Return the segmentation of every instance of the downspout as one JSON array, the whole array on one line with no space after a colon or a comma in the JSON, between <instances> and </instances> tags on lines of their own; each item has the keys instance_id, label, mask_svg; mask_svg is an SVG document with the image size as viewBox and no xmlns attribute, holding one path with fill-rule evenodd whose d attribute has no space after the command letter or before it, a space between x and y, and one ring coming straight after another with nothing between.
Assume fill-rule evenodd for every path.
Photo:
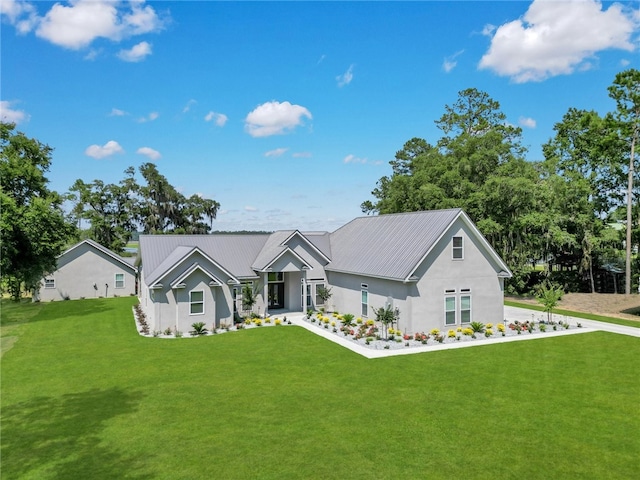
<instances>
[{"instance_id":1,"label":"downspout","mask_svg":"<svg viewBox=\"0 0 640 480\"><path fill-rule=\"evenodd\" d=\"M174 300L176 305L175 312L175 332L178 332L179 328L179 308L178 293L178 289L173 287L172 292L173 290Z\"/></svg>"}]
</instances>

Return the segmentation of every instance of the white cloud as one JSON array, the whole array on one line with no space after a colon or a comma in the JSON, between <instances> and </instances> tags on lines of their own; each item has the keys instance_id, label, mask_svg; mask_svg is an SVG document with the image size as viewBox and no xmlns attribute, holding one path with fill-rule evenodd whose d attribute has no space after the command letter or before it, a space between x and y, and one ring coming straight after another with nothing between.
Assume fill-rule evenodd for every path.
<instances>
[{"instance_id":1,"label":"white cloud","mask_svg":"<svg viewBox=\"0 0 640 480\"><path fill-rule=\"evenodd\" d=\"M327 57L326 54L322 54L318 61L316 65L320 65L326 58Z\"/></svg>"},{"instance_id":2,"label":"white cloud","mask_svg":"<svg viewBox=\"0 0 640 480\"><path fill-rule=\"evenodd\" d=\"M297 158L310 158L312 157L312 153L310 152L296 152L292 154L292 157Z\"/></svg>"},{"instance_id":3,"label":"white cloud","mask_svg":"<svg viewBox=\"0 0 640 480\"><path fill-rule=\"evenodd\" d=\"M151 43L144 41L134 45L130 50L120 50L117 55L121 60L129 62L139 62L143 60L152 53Z\"/></svg>"},{"instance_id":4,"label":"white cloud","mask_svg":"<svg viewBox=\"0 0 640 480\"><path fill-rule=\"evenodd\" d=\"M120 145L116 141L110 140L105 145L101 146L95 144L90 146L85 150L85 154L93 158L98 159L104 158L116 154L121 154L125 152Z\"/></svg>"},{"instance_id":5,"label":"white cloud","mask_svg":"<svg viewBox=\"0 0 640 480\"><path fill-rule=\"evenodd\" d=\"M110 0L69 0L68 4L56 3L42 16L38 15L32 3L10 0L1 0L0 12L22 35L34 30L37 36L59 46L75 50L87 47L98 38L105 38L116 42L136 35L160 31L165 23L158 16L152 7L144 4L144 0L134 0L127 2L118 2Z\"/></svg>"},{"instance_id":6,"label":"white cloud","mask_svg":"<svg viewBox=\"0 0 640 480\"><path fill-rule=\"evenodd\" d=\"M226 124L228 118L227 116L223 114L211 111L203 118L207 122L214 121L214 122L217 126L222 127Z\"/></svg>"},{"instance_id":7,"label":"white cloud","mask_svg":"<svg viewBox=\"0 0 640 480\"><path fill-rule=\"evenodd\" d=\"M198 102L194 99L190 99L185 106L182 111L182 113L186 113L190 110L192 106L196 104Z\"/></svg>"},{"instance_id":8,"label":"white cloud","mask_svg":"<svg viewBox=\"0 0 640 480\"><path fill-rule=\"evenodd\" d=\"M31 4L27 2L14 0L0 0L0 15L5 16L9 23L15 26L19 34L25 34L33 30L38 21L38 17L35 7Z\"/></svg>"},{"instance_id":9,"label":"white cloud","mask_svg":"<svg viewBox=\"0 0 640 480\"><path fill-rule=\"evenodd\" d=\"M276 148L278 149L271 150L265 153L265 157L279 157L281 156L288 151L288 148Z\"/></svg>"},{"instance_id":10,"label":"white cloud","mask_svg":"<svg viewBox=\"0 0 640 480\"><path fill-rule=\"evenodd\" d=\"M112 110L109 115L110 116L123 116L128 115L128 113L122 110L116 108L112 108Z\"/></svg>"},{"instance_id":11,"label":"white cloud","mask_svg":"<svg viewBox=\"0 0 640 480\"><path fill-rule=\"evenodd\" d=\"M448 73L454 69L457 65L457 61L455 59L465 51L461 50L450 56L445 58L443 64L443 70L447 73Z\"/></svg>"},{"instance_id":12,"label":"white cloud","mask_svg":"<svg viewBox=\"0 0 640 480\"><path fill-rule=\"evenodd\" d=\"M338 75L336 78L337 84L338 82L338 87L342 87L346 85L350 84L353 79L353 72L354 64L350 65L346 72L341 75Z\"/></svg>"},{"instance_id":13,"label":"white cloud","mask_svg":"<svg viewBox=\"0 0 640 480\"><path fill-rule=\"evenodd\" d=\"M244 210L250 212L255 212L259 210L256 207L252 206L246 206L245 205Z\"/></svg>"},{"instance_id":14,"label":"white cloud","mask_svg":"<svg viewBox=\"0 0 640 480\"><path fill-rule=\"evenodd\" d=\"M348 154L343 160L344 163L356 163L363 164L367 163L367 159L365 158L359 158L352 154Z\"/></svg>"},{"instance_id":15,"label":"white cloud","mask_svg":"<svg viewBox=\"0 0 640 480\"><path fill-rule=\"evenodd\" d=\"M616 3L610 5L606 11L598 0L575 0L559 1L535 0L522 18L502 25L495 30L489 50L482 58L479 65L479 69L491 69L501 76L507 76L516 82L541 81L554 76L572 73L576 70L590 68L589 59L593 59L597 52L609 49L620 49L632 52L635 47L632 40L633 33L640 25L638 10L627 9ZM484 31L491 35L489 28Z\"/></svg>"},{"instance_id":16,"label":"white cloud","mask_svg":"<svg viewBox=\"0 0 640 480\"><path fill-rule=\"evenodd\" d=\"M303 124L304 117L312 120L312 116L308 109L299 105L293 105L288 102L282 102L272 101L260 105L247 115L245 122L245 129L252 137L264 137L279 134L284 134Z\"/></svg>"},{"instance_id":17,"label":"white cloud","mask_svg":"<svg viewBox=\"0 0 640 480\"><path fill-rule=\"evenodd\" d=\"M519 120L519 124L520 126L533 129L536 128L537 124L536 120L532 118L528 117L520 117Z\"/></svg>"},{"instance_id":18,"label":"white cloud","mask_svg":"<svg viewBox=\"0 0 640 480\"><path fill-rule=\"evenodd\" d=\"M12 102L8 101L0 101L0 120L4 122L18 124L29 120L30 116L23 111L12 108Z\"/></svg>"},{"instance_id":19,"label":"white cloud","mask_svg":"<svg viewBox=\"0 0 640 480\"><path fill-rule=\"evenodd\" d=\"M149 147L140 147L135 153L140 154L146 156L150 159L155 161L161 158L161 153L156 150Z\"/></svg>"},{"instance_id":20,"label":"white cloud","mask_svg":"<svg viewBox=\"0 0 640 480\"><path fill-rule=\"evenodd\" d=\"M159 116L159 113L157 112L151 112L145 117L141 117L137 120L139 124L140 123L143 123L156 120Z\"/></svg>"}]
</instances>

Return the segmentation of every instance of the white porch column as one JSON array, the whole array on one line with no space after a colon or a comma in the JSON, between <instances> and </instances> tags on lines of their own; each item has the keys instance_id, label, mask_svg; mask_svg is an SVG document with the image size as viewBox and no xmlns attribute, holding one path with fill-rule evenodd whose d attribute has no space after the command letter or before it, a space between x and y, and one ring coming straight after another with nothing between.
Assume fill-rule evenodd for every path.
<instances>
[{"instance_id":1,"label":"white porch column","mask_svg":"<svg viewBox=\"0 0 640 480\"><path fill-rule=\"evenodd\" d=\"M307 282L306 278L307 274L307 269L303 267L301 271L302 271L302 314L306 314L308 308L307 301Z\"/></svg>"},{"instance_id":2,"label":"white porch column","mask_svg":"<svg viewBox=\"0 0 640 480\"><path fill-rule=\"evenodd\" d=\"M268 314L268 305L269 301L268 296L268 272L264 272L263 275L263 291L264 313L264 318L266 318Z\"/></svg>"}]
</instances>

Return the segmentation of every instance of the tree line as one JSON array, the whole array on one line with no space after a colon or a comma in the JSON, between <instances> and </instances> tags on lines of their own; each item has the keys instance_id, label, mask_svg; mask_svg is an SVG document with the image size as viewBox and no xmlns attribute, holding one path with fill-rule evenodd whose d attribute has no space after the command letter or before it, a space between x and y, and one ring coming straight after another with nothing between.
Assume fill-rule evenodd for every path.
<instances>
[{"instance_id":1,"label":"tree line","mask_svg":"<svg viewBox=\"0 0 640 480\"><path fill-rule=\"evenodd\" d=\"M498 103L486 93L473 88L462 90L454 104L445 106L443 114L435 123L443 135L433 144L421 138L409 139L391 162L392 173L379 179L372 193L374 199L361 204L362 212L383 214L458 207L464 209L515 273L507 288L514 293L524 293L530 288L531 265L537 261L563 263L569 261L576 266L575 274L590 281L590 290L595 290L593 269L609 263L625 264L625 292L630 293L632 268L639 271L631 253L640 241L640 200L635 162L635 152L640 126L640 72L633 69L618 73L608 91L616 109L602 116L594 111L570 108L554 128L554 135L542 147L544 160L526 161L521 129L509 124ZM15 130L15 124L0 123L0 262L3 284L16 299L23 290L32 289L45 274L54 270L57 256L82 233L115 252L121 252L136 232L210 234L220 203L197 195L185 197L150 163L128 168L120 182L110 185L98 179L88 182L78 178L65 195L49 190L46 175L51 165L52 148ZM618 220L626 226L622 235L607 225ZM568 289L578 289L578 284L567 284Z\"/></svg>"},{"instance_id":2,"label":"tree line","mask_svg":"<svg viewBox=\"0 0 640 480\"><path fill-rule=\"evenodd\" d=\"M554 136L542 146L544 160L526 162L521 129L508 124L499 104L486 93L472 88L461 91L455 104L445 106L445 113L435 122L443 136L432 144L421 138L409 139L391 162L392 174L379 179L372 193L374 199L363 202L361 206L364 213L391 213L460 207L466 211L499 254L504 258L515 274L507 286L514 294L527 292L531 265L538 261L576 264L575 274L589 281L590 289L594 291L594 268L606 264L625 263L625 293L631 293L632 247L638 245L640 206L634 157L640 123L640 72L634 69L618 73L608 91L617 108L603 116L594 111L571 108L554 127ZM607 224L625 219L625 238Z\"/></svg>"}]
</instances>

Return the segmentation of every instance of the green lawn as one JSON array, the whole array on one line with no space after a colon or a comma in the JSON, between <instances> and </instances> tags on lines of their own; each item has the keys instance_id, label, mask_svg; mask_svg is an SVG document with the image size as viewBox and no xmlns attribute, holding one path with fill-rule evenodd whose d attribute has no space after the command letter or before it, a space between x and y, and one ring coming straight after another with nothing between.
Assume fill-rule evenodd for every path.
<instances>
[{"instance_id":1,"label":"green lawn","mask_svg":"<svg viewBox=\"0 0 640 480\"><path fill-rule=\"evenodd\" d=\"M634 478L640 470L640 386L636 369L640 361L640 341L636 338L600 332L381 359L369 360L294 326L267 327L203 338L163 340L137 336L130 311L135 299L121 298L15 305L2 303L2 337L15 339L2 358L1 477L8 479L250 479L541 478Z\"/></svg>"}]
</instances>

